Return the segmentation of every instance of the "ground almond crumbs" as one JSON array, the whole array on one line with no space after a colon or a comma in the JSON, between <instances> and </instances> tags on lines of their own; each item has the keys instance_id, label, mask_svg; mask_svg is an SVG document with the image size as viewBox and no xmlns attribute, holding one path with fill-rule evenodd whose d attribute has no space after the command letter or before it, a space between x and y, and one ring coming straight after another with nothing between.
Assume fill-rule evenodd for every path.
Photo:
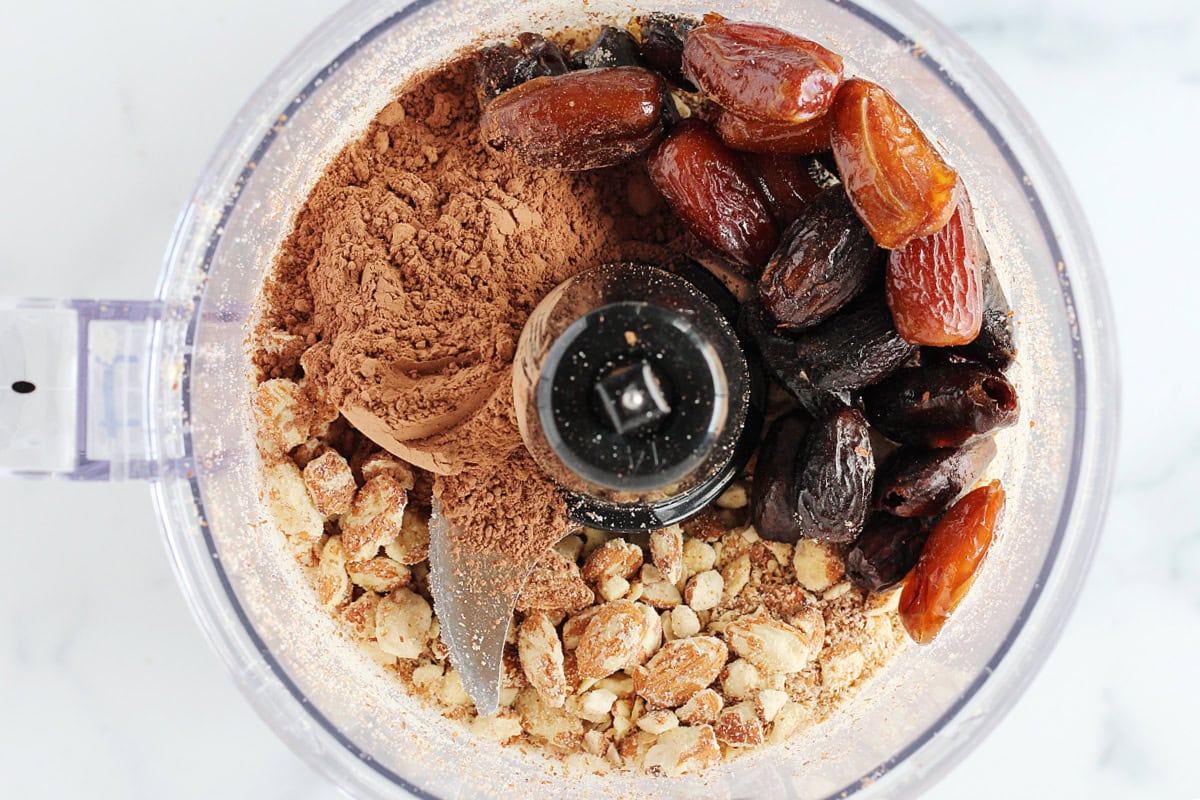
<instances>
[{"instance_id":1,"label":"ground almond crumbs","mask_svg":"<svg viewBox=\"0 0 1200 800\"><path fill-rule=\"evenodd\" d=\"M842 554L830 546L804 541L795 546L761 539L748 521L748 474L698 519L638 538L584 529L563 539L540 561L519 601L510 629L500 711L494 717L478 718L442 643L428 585L428 475L384 453L332 414L317 384L277 378L259 383L254 402L260 451L266 466L264 500L302 568L308 571L319 603L344 623L346 630L415 694L448 718L464 724L476 735L581 763L593 771L624 769L671 777L700 770L760 747L777 744L830 716L906 641L894 609L897 593L869 599L841 575Z\"/></svg>"}]
</instances>

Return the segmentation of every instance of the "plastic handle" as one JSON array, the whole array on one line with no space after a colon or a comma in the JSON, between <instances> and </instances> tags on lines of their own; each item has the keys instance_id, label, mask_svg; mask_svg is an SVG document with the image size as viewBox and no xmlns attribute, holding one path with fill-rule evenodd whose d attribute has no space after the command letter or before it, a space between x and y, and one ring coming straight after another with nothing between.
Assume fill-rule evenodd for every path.
<instances>
[{"instance_id":1,"label":"plastic handle","mask_svg":"<svg viewBox=\"0 0 1200 800\"><path fill-rule=\"evenodd\" d=\"M78 480L154 479L158 473L147 430L150 345L156 323L161 318L162 304L150 301L45 300L0 298L0 477L60 477Z\"/></svg>"}]
</instances>

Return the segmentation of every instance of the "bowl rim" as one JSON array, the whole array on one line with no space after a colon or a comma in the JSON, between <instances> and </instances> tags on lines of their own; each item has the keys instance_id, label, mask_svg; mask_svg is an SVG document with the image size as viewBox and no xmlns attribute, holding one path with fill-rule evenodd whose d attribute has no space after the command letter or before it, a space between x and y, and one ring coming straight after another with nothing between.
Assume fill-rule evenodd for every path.
<instances>
[{"instance_id":1,"label":"bowl rim","mask_svg":"<svg viewBox=\"0 0 1200 800\"><path fill-rule=\"evenodd\" d=\"M991 68L950 29L910 0L876 0L936 37L959 72L973 72L993 95L1048 180L1046 190L1072 221L1070 239L1082 257L1068 271L1056 231L1037 188L1027 185L1027 199L1053 258L1060 266L1059 284L1068 318L1073 320L1072 337L1076 408L1068 478L1053 538L1031 594L989 662L945 712L909 744L858 779L825 796L827 800L849 796L875 784L930 743L979 694L1023 635L1033 635L1025 662L1011 675L1009 688L968 736L955 737L907 787L919 792L933 784L966 756L1007 713L1045 662L1075 604L1099 540L1113 482L1119 410L1118 368L1112 311L1094 239L1058 161L1024 108ZM190 268L207 275L245 185L294 112L348 59L397 25L440 0L413 0L375 23L315 72L300 91L289 96L283 89L306 62L303 55L321 39L320 28L299 44L259 87L225 131L173 231L156 292L165 301L175 276ZM193 615L255 710L299 756L345 790L357 785L282 726L279 713L247 676L232 632L216 623L197 593L188 590L204 569L214 571L227 604L258 657L315 724L356 759L413 797L441 800L374 759L346 735L305 696L260 636L233 588L208 525L199 474L183 475L210 561L198 565L179 542L190 532L173 528L166 480L154 484L154 497L169 557ZM939 61L921 47L920 60L969 110L1003 155L1008 168L1018 177L1028 173L998 128ZM876 28L900 46L918 52L918 43L887 20L859 3L873 0L826 0ZM217 219L200 221L194 209L230 173L237 177ZM1026 626L1045 595L1053 572L1066 570L1055 590L1059 613L1032 632ZM208 229L200 265L189 264L184 243L198 226ZM190 418L191 360L185 358L178 381L183 417ZM187 347L195 343L203 288L195 290L186 327ZM156 328L151 356L152 378L170 368L159 363L165 326ZM1089 404L1089 386L1110 387L1112 394L1099 409ZM264 132L254 126L264 109L281 108L277 121ZM1078 529L1072 561L1059 563L1070 527ZM377 0L355 0L334 15L349 16L373 6ZM186 462L194 463L195 450L191 430L184 428L182 445ZM1092 316L1081 324L1076 309L1078 287ZM246 159L230 164L242 150L235 145L258 140ZM1083 523L1077 517L1083 499L1091 499ZM157 443L157 424L151 423L150 438Z\"/></svg>"}]
</instances>

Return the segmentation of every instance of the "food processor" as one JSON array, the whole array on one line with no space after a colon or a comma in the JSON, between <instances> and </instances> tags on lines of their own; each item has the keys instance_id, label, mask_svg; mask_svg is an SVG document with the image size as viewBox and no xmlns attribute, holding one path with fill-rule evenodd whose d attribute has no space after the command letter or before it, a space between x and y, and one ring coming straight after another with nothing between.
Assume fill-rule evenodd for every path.
<instances>
[{"instance_id":1,"label":"food processor","mask_svg":"<svg viewBox=\"0 0 1200 800\"><path fill-rule=\"evenodd\" d=\"M1101 528L1114 467L1118 392L1112 319L1094 244L1064 176L1028 116L980 59L942 26L907 0L790 0L760 4L660 2L646 8L605 0L579 4L547 0L503 4L493 0L358 1L343 9L297 48L256 93L226 132L175 229L155 299L135 302L2 300L0 313L0 476L150 481L178 580L202 628L257 711L295 751L351 794L364 797L748 797L809 798L911 796L931 784L983 737L1017 698L1057 639L1086 573ZM408 79L473 45L519 32L577 28L651 9L697 16L709 11L778 26L816 40L844 56L848 73L877 79L911 111L971 187L978 222L1017 318L1020 353L1011 373L1022 400L1021 420L997 437L999 452L989 472L1008 489L1008 511L995 546L952 623L931 646L908 646L833 717L787 741L695 775L670 780L630 774L568 775L568 766L478 738L425 707L348 637L322 608L260 503L261 475L249 399L255 381L247 346L261 283L303 200L331 158L360 132Z\"/></svg>"}]
</instances>

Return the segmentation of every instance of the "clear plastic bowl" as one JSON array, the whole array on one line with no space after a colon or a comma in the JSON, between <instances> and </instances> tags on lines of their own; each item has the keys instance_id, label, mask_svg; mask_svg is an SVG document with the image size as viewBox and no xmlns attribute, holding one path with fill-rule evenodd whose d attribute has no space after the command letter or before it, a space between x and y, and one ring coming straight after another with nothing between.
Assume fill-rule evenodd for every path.
<instances>
[{"instance_id":1,"label":"clear plastic bowl","mask_svg":"<svg viewBox=\"0 0 1200 800\"><path fill-rule=\"evenodd\" d=\"M823 42L846 57L847 69L885 84L941 144L971 187L982 229L1018 317L1021 356L1013 372L1024 405L1020 424L1000 435L1001 455L993 468L1009 489L1009 506L1000 537L968 599L934 645L908 648L841 713L786 745L680 780L588 776L558 781L547 763L469 736L407 697L396 681L336 631L258 504L260 477L249 412L251 369L245 344L260 283L308 190L329 160L410 77L479 39L584 22L579 5L563 2L362 0L340 12L299 47L251 99L224 136L174 234L158 293L166 315L153 329L149 420L157 501L177 576L198 620L253 706L298 754L352 794L373 797L736 797L811 798L916 795L963 757L1013 704L1058 637L1082 582L1101 529L1113 467L1118 391L1110 311L1092 238L1060 169L1027 115L991 71L959 39L908 1L795 0L743 7L733 1L698 4L661 0L653 8L688 13L711 11L774 24ZM629 5L593 0L584 6L591 16L629 16Z\"/></svg>"}]
</instances>

